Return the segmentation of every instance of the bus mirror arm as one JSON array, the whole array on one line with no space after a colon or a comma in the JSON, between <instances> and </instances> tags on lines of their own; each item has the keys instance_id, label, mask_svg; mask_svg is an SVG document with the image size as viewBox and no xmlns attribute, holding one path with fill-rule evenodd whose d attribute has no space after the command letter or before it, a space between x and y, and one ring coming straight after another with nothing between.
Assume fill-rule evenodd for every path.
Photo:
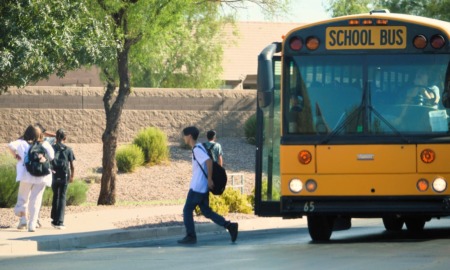
<instances>
[{"instance_id":1,"label":"bus mirror arm","mask_svg":"<svg viewBox=\"0 0 450 270\"><path fill-rule=\"evenodd\" d=\"M257 89L257 94L258 106L262 108L269 106L273 102L274 82L274 76L273 67L274 69L273 60L273 55L281 51L281 43L276 42L269 45L259 54L258 59L258 66Z\"/></svg>"}]
</instances>

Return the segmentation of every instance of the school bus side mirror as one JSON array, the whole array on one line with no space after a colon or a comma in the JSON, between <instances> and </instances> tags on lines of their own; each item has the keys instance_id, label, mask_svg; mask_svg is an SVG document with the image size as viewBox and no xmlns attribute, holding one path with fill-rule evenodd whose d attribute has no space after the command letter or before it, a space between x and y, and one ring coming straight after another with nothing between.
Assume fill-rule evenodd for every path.
<instances>
[{"instance_id":1,"label":"school bus side mirror","mask_svg":"<svg viewBox=\"0 0 450 270\"><path fill-rule=\"evenodd\" d=\"M281 43L273 43L268 46L259 54L258 59L258 64L257 87L257 94L258 106L263 109L273 103L274 81L274 64L273 55L276 53L281 51Z\"/></svg>"}]
</instances>

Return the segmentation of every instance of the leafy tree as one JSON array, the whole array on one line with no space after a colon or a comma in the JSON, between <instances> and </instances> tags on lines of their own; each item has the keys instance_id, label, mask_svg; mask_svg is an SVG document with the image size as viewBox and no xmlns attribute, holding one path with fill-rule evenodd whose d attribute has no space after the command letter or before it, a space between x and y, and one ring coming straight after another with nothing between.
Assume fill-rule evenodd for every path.
<instances>
[{"instance_id":1,"label":"leafy tree","mask_svg":"<svg viewBox=\"0 0 450 270\"><path fill-rule=\"evenodd\" d=\"M450 0L373 0L328 0L323 4L332 17L369 12L371 9L387 9L393 13L399 13L416 15L450 21Z\"/></svg>"},{"instance_id":2,"label":"leafy tree","mask_svg":"<svg viewBox=\"0 0 450 270\"><path fill-rule=\"evenodd\" d=\"M367 0L327 0L325 5L326 7L327 12L333 17L343 16L347 15L363 13L366 13L370 11L369 5L375 1Z\"/></svg>"},{"instance_id":3,"label":"leafy tree","mask_svg":"<svg viewBox=\"0 0 450 270\"><path fill-rule=\"evenodd\" d=\"M102 46L112 37L103 31L105 24L92 19L93 15L83 2L67 0L52 0L40 1L22 0L18 1L8 0L3 0L0 6L0 94L6 91L11 86L21 87L45 78L55 73L62 77L68 70L77 69L84 65L89 65L103 62L112 56L112 49Z\"/></svg>"},{"instance_id":4,"label":"leafy tree","mask_svg":"<svg viewBox=\"0 0 450 270\"><path fill-rule=\"evenodd\" d=\"M149 47L157 43L158 38L172 37L175 44L178 36L173 33L180 33L185 36L182 27L199 25L200 29L194 27L188 31L203 31L199 24L195 24L195 20L201 20L207 15L218 15L217 5L223 3L234 4L245 0L151 0L144 1L134 0L96 0L102 10L97 13L101 17L105 16L109 18L112 32L116 41L116 60L103 66L103 72L105 76L107 85L103 99L106 116L106 127L102 137L103 145L103 172L101 182L101 188L98 203L108 205L115 204L116 163L115 158L120 119L125 102L131 91L130 66L139 61L131 57L144 58ZM268 0L251 0L267 7L281 7L284 1ZM194 72L196 65L187 65L177 66L178 71ZM171 57L182 57L183 55L177 54L172 56L166 56L165 60L172 60ZM199 45L198 50L206 49Z\"/></svg>"},{"instance_id":5,"label":"leafy tree","mask_svg":"<svg viewBox=\"0 0 450 270\"><path fill-rule=\"evenodd\" d=\"M214 70L212 66L202 67L199 61L209 55L203 51L219 26L220 5L228 5L238 9L246 2L252 2L264 7L267 13L272 13L285 5L290 0L95 0L3 0L0 6L1 23L0 28L0 70L2 74L0 81L0 89L5 92L10 85L20 87L47 77L55 72L62 77L66 71L86 65L97 64L101 67L106 86L103 102L106 116L106 125L102 137L103 149L101 189L98 204L110 205L115 203L116 162L115 158L120 121L124 105L131 92L131 72L149 72L151 81L156 85L169 85L181 83L184 75L194 77L194 84L207 80L207 84L215 84L215 80L200 78L205 71L215 74L220 70ZM221 50L220 46L212 46L214 52L207 61L216 62ZM199 45L191 47L178 38L195 39ZM175 76L169 76L165 66L158 66L163 62ZM145 62L150 68L140 69ZM163 50L168 46L179 50ZM197 54L201 57L194 58L192 54Z\"/></svg>"}]
</instances>

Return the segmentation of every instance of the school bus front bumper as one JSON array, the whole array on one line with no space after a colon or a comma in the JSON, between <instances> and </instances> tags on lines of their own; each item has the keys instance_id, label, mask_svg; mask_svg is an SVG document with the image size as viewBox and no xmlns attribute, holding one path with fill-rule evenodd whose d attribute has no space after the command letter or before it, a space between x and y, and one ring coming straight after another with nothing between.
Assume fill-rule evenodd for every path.
<instances>
[{"instance_id":1,"label":"school bus front bumper","mask_svg":"<svg viewBox=\"0 0 450 270\"><path fill-rule=\"evenodd\" d=\"M450 215L450 196L376 196L370 197L366 196L350 197L323 196L318 197L308 196L283 196L281 199L281 212L282 216L297 216L321 214L330 215L358 217L381 217L387 215L424 215L432 217L438 217Z\"/></svg>"}]
</instances>

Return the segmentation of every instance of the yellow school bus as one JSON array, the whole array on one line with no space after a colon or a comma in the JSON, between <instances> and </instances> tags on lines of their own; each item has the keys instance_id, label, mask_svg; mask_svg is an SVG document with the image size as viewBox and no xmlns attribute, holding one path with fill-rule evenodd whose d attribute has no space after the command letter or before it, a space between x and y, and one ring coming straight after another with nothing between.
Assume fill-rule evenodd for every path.
<instances>
[{"instance_id":1,"label":"yellow school bus","mask_svg":"<svg viewBox=\"0 0 450 270\"><path fill-rule=\"evenodd\" d=\"M381 218L387 231L400 231L404 227L411 232L421 232L428 220L450 215L450 137L449 133L450 83L450 23L422 17L374 11L370 13L340 17L298 27L287 33L281 41L268 45L258 57L256 184L255 182L255 214L262 216L281 216L285 218L307 217L309 233L313 241L328 241L333 230L351 228L351 218Z\"/></svg>"}]
</instances>

